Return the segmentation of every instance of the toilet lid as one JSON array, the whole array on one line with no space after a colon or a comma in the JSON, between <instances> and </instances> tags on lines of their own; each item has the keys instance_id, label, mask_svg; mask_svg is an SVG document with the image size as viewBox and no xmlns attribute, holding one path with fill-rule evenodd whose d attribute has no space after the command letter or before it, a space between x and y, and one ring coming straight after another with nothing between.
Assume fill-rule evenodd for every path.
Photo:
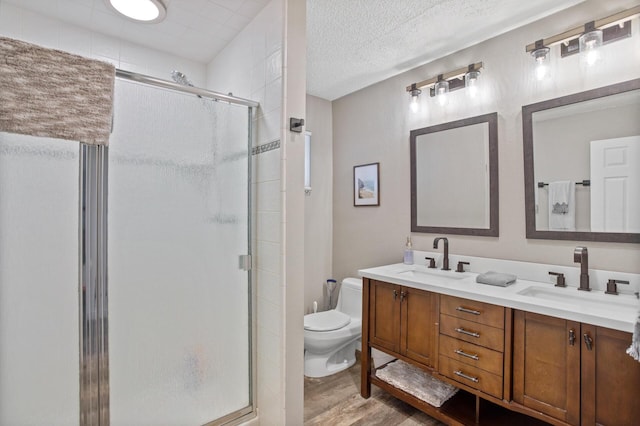
<instances>
[{"instance_id":1,"label":"toilet lid","mask_svg":"<svg viewBox=\"0 0 640 426\"><path fill-rule=\"evenodd\" d=\"M351 322L350 316L334 309L327 311L310 314L304 316L304 329L311 331L330 331L342 328Z\"/></svg>"}]
</instances>

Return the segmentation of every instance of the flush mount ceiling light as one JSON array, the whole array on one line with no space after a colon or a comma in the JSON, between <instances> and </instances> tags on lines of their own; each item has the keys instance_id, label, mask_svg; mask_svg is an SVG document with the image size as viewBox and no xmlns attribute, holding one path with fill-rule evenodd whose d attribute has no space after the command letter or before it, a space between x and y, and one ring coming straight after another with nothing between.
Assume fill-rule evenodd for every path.
<instances>
[{"instance_id":1,"label":"flush mount ceiling light","mask_svg":"<svg viewBox=\"0 0 640 426\"><path fill-rule=\"evenodd\" d=\"M469 87L471 96L474 96L477 91L477 83L483 64L481 61L456 70L416 83L406 87L406 90L410 95L412 99L412 109L417 110L417 100L423 89L429 89L430 97L436 97L441 105L445 104L447 99L447 93L465 87Z\"/></svg>"},{"instance_id":2,"label":"flush mount ceiling light","mask_svg":"<svg viewBox=\"0 0 640 426\"><path fill-rule=\"evenodd\" d=\"M166 7L161 0L104 0L109 7L127 18L137 22L152 23L157 23L162 21L166 16Z\"/></svg>"},{"instance_id":3,"label":"flush mount ceiling light","mask_svg":"<svg viewBox=\"0 0 640 426\"><path fill-rule=\"evenodd\" d=\"M582 26L571 29L564 32L535 42L526 46L526 52L531 53L537 63L544 61L548 55L550 46L561 44L561 58L583 52L586 64L592 64L596 62L599 55L598 49L601 45L623 39L631 36L631 19L640 13L640 5L632 8L598 20L589 22Z\"/></svg>"}]
</instances>

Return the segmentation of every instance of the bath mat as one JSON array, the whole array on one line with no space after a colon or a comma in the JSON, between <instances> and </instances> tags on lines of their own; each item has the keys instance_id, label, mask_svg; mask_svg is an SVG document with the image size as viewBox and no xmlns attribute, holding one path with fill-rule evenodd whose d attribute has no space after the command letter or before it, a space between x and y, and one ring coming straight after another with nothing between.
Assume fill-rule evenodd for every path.
<instances>
[{"instance_id":1,"label":"bath mat","mask_svg":"<svg viewBox=\"0 0 640 426\"><path fill-rule=\"evenodd\" d=\"M398 360L376 371L376 376L382 380L398 388L435 407L439 407L457 392L458 388L437 379L419 368L400 360Z\"/></svg>"}]
</instances>

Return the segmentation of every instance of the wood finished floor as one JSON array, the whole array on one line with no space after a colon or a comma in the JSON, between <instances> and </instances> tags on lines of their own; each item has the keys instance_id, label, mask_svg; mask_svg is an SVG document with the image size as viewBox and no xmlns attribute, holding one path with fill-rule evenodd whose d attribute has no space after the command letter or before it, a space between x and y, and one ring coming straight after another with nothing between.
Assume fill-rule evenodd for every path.
<instances>
[{"instance_id":1,"label":"wood finished floor","mask_svg":"<svg viewBox=\"0 0 640 426\"><path fill-rule=\"evenodd\" d=\"M376 387L372 385L372 394L369 399L365 399L360 396L360 365L359 360L354 366L342 372L323 378L311 378L305 377L304 388L304 425L341 426L355 425L368 426L414 426L419 425L438 426L443 424L436 420Z\"/></svg>"}]
</instances>

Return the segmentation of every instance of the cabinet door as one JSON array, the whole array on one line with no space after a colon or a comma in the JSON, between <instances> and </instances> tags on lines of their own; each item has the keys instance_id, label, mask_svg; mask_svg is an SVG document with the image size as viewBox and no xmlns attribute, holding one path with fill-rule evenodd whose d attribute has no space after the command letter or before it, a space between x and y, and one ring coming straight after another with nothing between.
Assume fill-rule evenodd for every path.
<instances>
[{"instance_id":1,"label":"cabinet door","mask_svg":"<svg viewBox=\"0 0 640 426\"><path fill-rule=\"evenodd\" d=\"M395 352L399 352L400 327L400 298L401 288L400 286L372 280L370 290L370 342L375 345Z\"/></svg>"},{"instance_id":2,"label":"cabinet door","mask_svg":"<svg viewBox=\"0 0 640 426\"><path fill-rule=\"evenodd\" d=\"M562 319L526 312L516 311L514 317L513 393L514 401L535 410L570 424L578 424L580 420L580 353L581 343L580 324Z\"/></svg>"},{"instance_id":3,"label":"cabinet door","mask_svg":"<svg viewBox=\"0 0 640 426\"><path fill-rule=\"evenodd\" d=\"M631 342L632 334L610 329L582 324L582 425L614 425L619 426L630 425L637 425L640 420L640 405L637 392L640 385L640 364L625 353ZM592 339L591 349L588 348L584 340L584 334Z\"/></svg>"},{"instance_id":4,"label":"cabinet door","mask_svg":"<svg viewBox=\"0 0 640 426\"><path fill-rule=\"evenodd\" d=\"M437 358L436 335L438 312L438 295L430 292L404 287L401 288L401 312L402 310L400 345L400 352L404 355L423 364L434 367Z\"/></svg>"}]
</instances>

